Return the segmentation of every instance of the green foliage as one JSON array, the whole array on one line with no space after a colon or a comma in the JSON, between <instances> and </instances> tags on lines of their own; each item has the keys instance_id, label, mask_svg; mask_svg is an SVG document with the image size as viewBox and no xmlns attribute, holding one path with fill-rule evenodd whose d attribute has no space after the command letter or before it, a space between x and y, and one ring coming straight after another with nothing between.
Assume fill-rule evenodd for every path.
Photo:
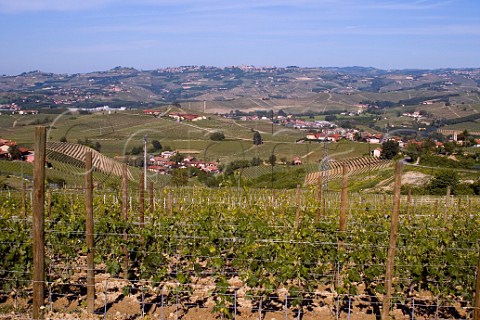
<instances>
[{"instance_id":1,"label":"green foliage","mask_svg":"<svg viewBox=\"0 0 480 320\"><path fill-rule=\"evenodd\" d=\"M8 148L8 153L9 153L12 160L20 160L22 156L22 154L18 146L17 145L13 145Z\"/></svg>"},{"instance_id":2,"label":"green foliage","mask_svg":"<svg viewBox=\"0 0 480 320\"><path fill-rule=\"evenodd\" d=\"M335 115L326 115L325 117L325 121L329 121L329 122L337 120L337 116Z\"/></svg>"},{"instance_id":3,"label":"green foliage","mask_svg":"<svg viewBox=\"0 0 480 320\"><path fill-rule=\"evenodd\" d=\"M227 176L228 176L233 174L235 170L242 168L246 168L250 166L251 164L251 162L247 160L237 160L230 162L226 167L223 173Z\"/></svg>"},{"instance_id":4,"label":"green foliage","mask_svg":"<svg viewBox=\"0 0 480 320\"><path fill-rule=\"evenodd\" d=\"M85 140L78 139L77 142L78 143L84 145L93 149L100 152L101 148L101 144L98 141L94 142L90 141L87 137Z\"/></svg>"},{"instance_id":5,"label":"green foliage","mask_svg":"<svg viewBox=\"0 0 480 320\"><path fill-rule=\"evenodd\" d=\"M273 153L272 155L270 155L268 159L268 163L272 166L274 166L276 163L277 158L276 157Z\"/></svg>"},{"instance_id":6,"label":"green foliage","mask_svg":"<svg viewBox=\"0 0 480 320\"><path fill-rule=\"evenodd\" d=\"M443 170L435 175L429 184L427 188L431 194L438 195L442 195L446 194L447 188L450 187L452 191L456 188L459 183L459 179L458 175L455 171L449 170Z\"/></svg>"},{"instance_id":7,"label":"green foliage","mask_svg":"<svg viewBox=\"0 0 480 320\"><path fill-rule=\"evenodd\" d=\"M448 158L448 157L430 154L423 154L420 159L420 164L426 166L437 167L441 168L462 169L470 169L475 166L476 162L473 157L468 157L461 155L456 155L455 158L456 160Z\"/></svg>"},{"instance_id":8,"label":"green foliage","mask_svg":"<svg viewBox=\"0 0 480 320\"><path fill-rule=\"evenodd\" d=\"M253 144L255 145L259 145L263 144L263 140L260 133L257 131L255 131L253 135Z\"/></svg>"},{"instance_id":9,"label":"green foliage","mask_svg":"<svg viewBox=\"0 0 480 320\"><path fill-rule=\"evenodd\" d=\"M213 132L210 136L210 140L215 141L221 141L225 140L225 136L223 132L219 131L215 131L217 132Z\"/></svg>"},{"instance_id":10,"label":"green foliage","mask_svg":"<svg viewBox=\"0 0 480 320\"><path fill-rule=\"evenodd\" d=\"M177 153L170 158L170 160L178 164L179 163L180 163L185 159L185 155L177 152Z\"/></svg>"},{"instance_id":11,"label":"green foliage","mask_svg":"<svg viewBox=\"0 0 480 320\"><path fill-rule=\"evenodd\" d=\"M153 147L154 151L158 151L162 149L162 144L157 140L152 140L151 143Z\"/></svg>"},{"instance_id":12,"label":"green foliage","mask_svg":"<svg viewBox=\"0 0 480 320\"><path fill-rule=\"evenodd\" d=\"M134 155L138 155L143 153L143 147L141 146L133 146L129 154Z\"/></svg>"},{"instance_id":13,"label":"green foliage","mask_svg":"<svg viewBox=\"0 0 480 320\"><path fill-rule=\"evenodd\" d=\"M214 297L214 313L220 317L233 317L233 292L229 275L235 275L248 288L253 307L258 308L259 303L277 299L278 289L287 290L290 307L312 307L309 293L322 287L335 288L335 293L381 295L386 291L383 285L389 240L391 199L367 194L349 195L348 231L340 237L338 230L339 194L327 193L322 214L318 216L318 204L313 192L302 190L300 224L297 229L292 229L296 214L295 191L285 190L273 193L269 190L243 188L239 190L196 188L167 188L159 195L158 204L172 196L174 205L172 212L158 205L142 229L138 224L138 217L130 214L126 223L121 220L121 203L110 200L111 194L94 196L95 218L95 262L115 277L127 271L134 284L140 279L172 284L164 298L174 298L178 301L190 301L189 284L207 275L215 285L211 292ZM439 299L457 299L470 308L475 285L475 270L478 260L478 253L475 246L480 235L478 228L480 219L478 199L473 198L470 204L464 201L448 213L448 219L444 219L444 206L418 201L407 209L402 202L394 282L396 295L400 298L427 291ZM70 271L78 269L79 257L86 255L85 238L85 206L83 198L77 194L52 193L51 212L45 223L45 236L49 283L69 283L75 276ZM0 194L0 229L9 231L0 233L0 284L4 292L26 292L31 282L32 255L31 226L19 217L20 197L14 194L10 199L5 192ZM437 176L438 185L454 184L458 177L446 171ZM124 248L128 248L129 269L125 271L123 261ZM338 239L346 241L345 250L338 250ZM342 284L334 286L334 274L339 274ZM121 291L128 295L134 286L124 286ZM122 236L124 230L130 235L125 241ZM139 205L134 198L132 205L135 209ZM444 195L433 200L444 201ZM61 265L60 273L54 267Z\"/></svg>"},{"instance_id":14,"label":"green foliage","mask_svg":"<svg viewBox=\"0 0 480 320\"><path fill-rule=\"evenodd\" d=\"M397 142L393 140L388 140L384 142L383 141L381 149L382 147L382 149L380 157L381 159L385 159L390 160L394 158L398 154L400 150L398 142Z\"/></svg>"},{"instance_id":15,"label":"green foliage","mask_svg":"<svg viewBox=\"0 0 480 320\"><path fill-rule=\"evenodd\" d=\"M172 172L172 176L171 183L175 186L184 186L188 184L189 177L187 169L180 168L178 169L174 169Z\"/></svg>"}]
</instances>

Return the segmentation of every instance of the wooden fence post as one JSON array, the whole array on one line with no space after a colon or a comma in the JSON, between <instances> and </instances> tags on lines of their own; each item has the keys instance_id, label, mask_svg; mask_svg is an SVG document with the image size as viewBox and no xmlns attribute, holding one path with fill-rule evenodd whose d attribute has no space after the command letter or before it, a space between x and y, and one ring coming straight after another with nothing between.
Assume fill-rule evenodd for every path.
<instances>
[{"instance_id":1,"label":"wooden fence post","mask_svg":"<svg viewBox=\"0 0 480 320\"><path fill-rule=\"evenodd\" d=\"M47 217L50 218L52 217L52 191L53 190L49 189L47 195L47 209L48 207L47 213Z\"/></svg>"},{"instance_id":2,"label":"wooden fence post","mask_svg":"<svg viewBox=\"0 0 480 320\"><path fill-rule=\"evenodd\" d=\"M347 198L347 190L348 192L347 183L347 172L348 170L346 165L342 165L342 180L341 199L340 218L339 225L339 229L342 240L339 242L339 246L343 246L343 233L345 232L346 228L346 220Z\"/></svg>"},{"instance_id":3,"label":"wooden fence post","mask_svg":"<svg viewBox=\"0 0 480 320\"><path fill-rule=\"evenodd\" d=\"M474 297L474 313L473 320L480 320L480 257L479 257L477 265L476 282L475 292Z\"/></svg>"},{"instance_id":4,"label":"wooden fence post","mask_svg":"<svg viewBox=\"0 0 480 320\"><path fill-rule=\"evenodd\" d=\"M315 222L318 223L322 214L322 199L323 193L322 195L323 176L323 172L320 172L317 183L317 199L318 205L316 218Z\"/></svg>"},{"instance_id":5,"label":"wooden fence post","mask_svg":"<svg viewBox=\"0 0 480 320\"><path fill-rule=\"evenodd\" d=\"M127 240L127 231L126 227L128 218L128 169L126 164L124 164L122 169L122 222L124 226L123 229L123 239L125 244ZM124 270L123 275L125 279L128 278L128 249L126 244L123 246L123 268Z\"/></svg>"},{"instance_id":6,"label":"wooden fence post","mask_svg":"<svg viewBox=\"0 0 480 320\"><path fill-rule=\"evenodd\" d=\"M346 165L342 165L342 178L341 201L340 215L339 224L339 228L338 251L339 253L343 251L344 247L344 240L346 228L346 220L347 198L347 172L348 170ZM341 267L339 263L337 263L337 270L335 278L335 286L339 287L341 284L341 273L340 269Z\"/></svg>"},{"instance_id":7,"label":"wooden fence post","mask_svg":"<svg viewBox=\"0 0 480 320\"><path fill-rule=\"evenodd\" d=\"M448 216L448 212L450 205L450 204L451 186L447 186L446 196L445 201L444 218L445 222L447 220Z\"/></svg>"},{"instance_id":8,"label":"wooden fence post","mask_svg":"<svg viewBox=\"0 0 480 320\"><path fill-rule=\"evenodd\" d=\"M169 189L168 196L168 200L167 198L168 202L167 204L168 206L168 213L171 217L173 214L173 197Z\"/></svg>"},{"instance_id":9,"label":"wooden fence post","mask_svg":"<svg viewBox=\"0 0 480 320\"><path fill-rule=\"evenodd\" d=\"M393 290L392 283L394 268L394 264L396 245L398 233L398 220L400 204L400 199L401 179L403 167L403 163L399 160L396 164L395 171L394 193L393 200L393 208L391 220L390 238L386 269L385 282L386 293L383 300L382 320L386 320L389 319L392 292Z\"/></svg>"},{"instance_id":10,"label":"wooden fence post","mask_svg":"<svg viewBox=\"0 0 480 320\"><path fill-rule=\"evenodd\" d=\"M139 224L142 229L144 226L144 221L145 205L144 200L145 186L144 175L143 170L140 175L139 184Z\"/></svg>"},{"instance_id":11,"label":"wooden fence post","mask_svg":"<svg viewBox=\"0 0 480 320\"><path fill-rule=\"evenodd\" d=\"M92 172L93 168L92 163L92 153L88 150L85 154L85 186L86 190L85 194L86 216L86 233L87 255L87 306L88 312L93 314L95 309L95 290L94 257L94 232L93 209L93 189Z\"/></svg>"},{"instance_id":12,"label":"wooden fence post","mask_svg":"<svg viewBox=\"0 0 480 320\"><path fill-rule=\"evenodd\" d=\"M300 220L300 197L301 191L300 186L298 183L296 190L296 217L294 229L296 230L299 228Z\"/></svg>"},{"instance_id":13,"label":"wooden fence post","mask_svg":"<svg viewBox=\"0 0 480 320\"><path fill-rule=\"evenodd\" d=\"M26 194L26 183L24 179L22 182L22 185L21 203L22 213L23 223L24 227L25 227L27 223L27 213Z\"/></svg>"},{"instance_id":14,"label":"wooden fence post","mask_svg":"<svg viewBox=\"0 0 480 320\"><path fill-rule=\"evenodd\" d=\"M34 166L34 180L32 206L32 226L33 248L33 319L43 319L42 307L44 303L45 293L45 258L44 235L45 177L46 134L46 127L38 126L35 129L34 155L35 153Z\"/></svg>"},{"instance_id":15,"label":"wooden fence post","mask_svg":"<svg viewBox=\"0 0 480 320\"><path fill-rule=\"evenodd\" d=\"M153 181L150 181L149 188L149 213L152 214L153 214L154 210L154 185Z\"/></svg>"},{"instance_id":16,"label":"wooden fence post","mask_svg":"<svg viewBox=\"0 0 480 320\"><path fill-rule=\"evenodd\" d=\"M411 190L409 187L407 197L407 214L411 213L410 212L411 198Z\"/></svg>"}]
</instances>

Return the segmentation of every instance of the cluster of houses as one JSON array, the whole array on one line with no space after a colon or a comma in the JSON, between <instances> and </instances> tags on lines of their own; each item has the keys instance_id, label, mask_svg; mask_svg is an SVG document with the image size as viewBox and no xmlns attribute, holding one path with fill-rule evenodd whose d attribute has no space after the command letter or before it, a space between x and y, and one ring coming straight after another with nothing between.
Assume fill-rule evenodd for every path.
<instances>
[{"instance_id":1,"label":"cluster of houses","mask_svg":"<svg viewBox=\"0 0 480 320\"><path fill-rule=\"evenodd\" d=\"M22 147L18 147L16 142L15 141L2 139L0 137L0 159L3 160L12 160L12 155L10 151L12 147L17 147L18 151L20 156L20 160L23 160L28 162L33 163L34 159L34 152L29 150L29 149Z\"/></svg>"},{"instance_id":2,"label":"cluster of houses","mask_svg":"<svg viewBox=\"0 0 480 320\"><path fill-rule=\"evenodd\" d=\"M185 113L176 112L172 112L168 114L168 118L169 117L177 121L195 121L204 120L208 118L205 116L195 114ZM165 112L163 110L153 109L147 109L143 111L144 116L145 115L152 115L156 117L163 116Z\"/></svg>"},{"instance_id":3,"label":"cluster of houses","mask_svg":"<svg viewBox=\"0 0 480 320\"><path fill-rule=\"evenodd\" d=\"M339 127L331 127L329 128L324 128L316 132L308 132L305 136L304 141L317 142L336 142L342 139L353 141L361 141L370 143L377 144L381 143L383 138L383 134L379 134L361 133L355 129L347 129Z\"/></svg>"},{"instance_id":4,"label":"cluster of houses","mask_svg":"<svg viewBox=\"0 0 480 320\"><path fill-rule=\"evenodd\" d=\"M168 114L169 117L174 119L177 121L194 121L205 120L206 118L206 116L196 115L198 114L181 113L177 112L173 112Z\"/></svg>"},{"instance_id":5,"label":"cluster of houses","mask_svg":"<svg viewBox=\"0 0 480 320\"><path fill-rule=\"evenodd\" d=\"M422 114L421 116L420 112L416 111L411 113L407 112L403 113L402 116L406 117L410 117L415 119L419 119L422 118Z\"/></svg>"},{"instance_id":6,"label":"cluster of houses","mask_svg":"<svg viewBox=\"0 0 480 320\"><path fill-rule=\"evenodd\" d=\"M163 151L160 155L156 156L151 156L148 160L148 164L147 169L154 172L161 174L167 174L171 173L172 169L179 168L196 168L208 173L220 173L220 169L218 167L218 163L212 162L201 161L191 156L186 156L182 161L176 162L173 158L177 155L177 151Z\"/></svg>"},{"instance_id":7,"label":"cluster of houses","mask_svg":"<svg viewBox=\"0 0 480 320\"><path fill-rule=\"evenodd\" d=\"M22 107L14 103L10 104L0 104L0 114L4 113L9 114L16 114L23 115L34 114L38 114L38 110L28 110L22 109Z\"/></svg>"}]
</instances>

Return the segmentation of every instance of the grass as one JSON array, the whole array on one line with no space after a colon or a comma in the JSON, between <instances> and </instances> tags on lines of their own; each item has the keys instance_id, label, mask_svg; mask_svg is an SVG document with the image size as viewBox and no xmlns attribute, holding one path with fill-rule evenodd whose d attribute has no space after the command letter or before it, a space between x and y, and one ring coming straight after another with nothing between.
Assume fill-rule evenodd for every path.
<instances>
[{"instance_id":1,"label":"grass","mask_svg":"<svg viewBox=\"0 0 480 320\"><path fill-rule=\"evenodd\" d=\"M466 122L458 124L445 126L440 129L449 130L458 130L462 131L466 130L470 132L479 132L480 130L480 121L476 120L478 121L472 122Z\"/></svg>"}]
</instances>

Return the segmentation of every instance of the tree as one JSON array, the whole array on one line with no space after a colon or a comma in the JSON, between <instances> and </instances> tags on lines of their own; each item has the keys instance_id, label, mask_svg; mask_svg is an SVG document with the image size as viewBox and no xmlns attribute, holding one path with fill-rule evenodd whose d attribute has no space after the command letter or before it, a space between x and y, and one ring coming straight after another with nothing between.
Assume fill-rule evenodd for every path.
<instances>
[{"instance_id":1,"label":"tree","mask_svg":"<svg viewBox=\"0 0 480 320\"><path fill-rule=\"evenodd\" d=\"M141 146L136 146L132 147L132 148L130 152L131 155L138 155L142 153L143 151L143 147Z\"/></svg>"},{"instance_id":2,"label":"tree","mask_svg":"<svg viewBox=\"0 0 480 320\"><path fill-rule=\"evenodd\" d=\"M445 142L443 148L446 154L451 154L455 152L456 147L456 143L452 141L447 141L449 142Z\"/></svg>"},{"instance_id":3,"label":"tree","mask_svg":"<svg viewBox=\"0 0 480 320\"><path fill-rule=\"evenodd\" d=\"M95 149L95 150L100 152L101 148L101 144L97 141L93 144L92 148Z\"/></svg>"},{"instance_id":4,"label":"tree","mask_svg":"<svg viewBox=\"0 0 480 320\"><path fill-rule=\"evenodd\" d=\"M430 138L437 141L442 142L446 141L445 140L445 136L442 134L438 132L431 132L429 135Z\"/></svg>"},{"instance_id":5,"label":"tree","mask_svg":"<svg viewBox=\"0 0 480 320\"><path fill-rule=\"evenodd\" d=\"M13 145L8 148L8 151L12 160L20 160L22 156L22 154L18 146L17 145Z\"/></svg>"},{"instance_id":6,"label":"tree","mask_svg":"<svg viewBox=\"0 0 480 320\"><path fill-rule=\"evenodd\" d=\"M158 151L162 149L162 147L161 143L157 140L152 140L151 143L153 147L154 151Z\"/></svg>"},{"instance_id":7,"label":"tree","mask_svg":"<svg viewBox=\"0 0 480 320\"><path fill-rule=\"evenodd\" d=\"M179 163L181 163L184 159L185 157L186 156L180 153L177 153L171 157L170 160L178 164Z\"/></svg>"},{"instance_id":8,"label":"tree","mask_svg":"<svg viewBox=\"0 0 480 320\"><path fill-rule=\"evenodd\" d=\"M455 171L449 170L443 170L435 175L428 185L427 188L430 194L438 195L442 195L446 194L447 187L451 187L452 192L459 183L459 179L458 175Z\"/></svg>"},{"instance_id":9,"label":"tree","mask_svg":"<svg viewBox=\"0 0 480 320\"><path fill-rule=\"evenodd\" d=\"M259 145L263 144L263 141L261 136L259 132L257 131L255 131L253 137L253 144L255 145Z\"/></svg>"},{"instance_id":10,"label":"tree","mask_svg":"<svg viewBox=\"0 0 480 320\"><path fill-rule=\"evenodd\" d=\"M213 141L221 141L225 140L225 136L223 132L219 131L215 131L217 132L213 132L210 136L210 139Z\"/></svg>"},{"instance_id":11,"label":"tree","mask_svg":"<svg viewBox=\"0 0 480 320\"><path fill-rule=\"evenodd\" d=\"M382 149L380 157L381 159L385 159L390 160L398 154L400 150L398 142L397 142L393 140L389 140L382 143Z\"/></svg>"},{"instance_id":12,"label":"tree","mask_svg":"<svg viewBox=\"0 0 480 320\"><path fill-rule=\"evenodd\" d=\"M65 142L63 143L67 142L67 138L64 136L60 138L60 142Z\"/></svg>"},{"instance_id":13,"label":"tree","mask_svg":"<svg viewBox=\"0 0 480 320\"><path fill-rule=\"evenodd\" d=\"M188 170L183 168L179 168L181 169L174 169L172 173L172 176L171 183L176 186L183 186L188 184Z\"/></svg>"},{"instance_id":14,"label":"tree","mask_svg":"<svg viewBox=\"0 0 480 320\"><path fill-rule=\"evenodd\" d=\"M275 158L277 157L273 154L269 156L268 161L271 166L274 166L276 163L277 158Z\"/></svg>"}]
</instances>

